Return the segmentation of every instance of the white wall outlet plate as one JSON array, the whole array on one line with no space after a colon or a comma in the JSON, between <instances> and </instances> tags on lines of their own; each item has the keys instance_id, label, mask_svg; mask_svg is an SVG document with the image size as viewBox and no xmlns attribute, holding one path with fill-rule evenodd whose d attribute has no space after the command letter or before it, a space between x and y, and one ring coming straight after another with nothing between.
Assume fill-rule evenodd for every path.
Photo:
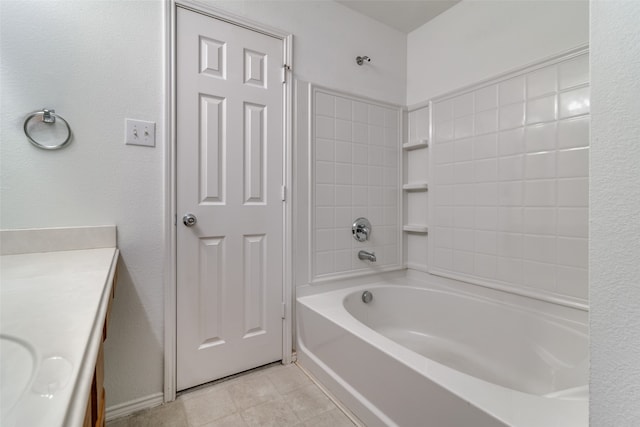
<instances>
[{"instance_id":1,"label":"white wall outlet plate","mask_svg":"<svg viewBox=\"0 0 640 427\"><path fill-rule=\"evenodd\" d=\"M131 119L125 119L125 144L132 145L155 147L155 122L151 122Z\"/></svg>"}]
</instances>

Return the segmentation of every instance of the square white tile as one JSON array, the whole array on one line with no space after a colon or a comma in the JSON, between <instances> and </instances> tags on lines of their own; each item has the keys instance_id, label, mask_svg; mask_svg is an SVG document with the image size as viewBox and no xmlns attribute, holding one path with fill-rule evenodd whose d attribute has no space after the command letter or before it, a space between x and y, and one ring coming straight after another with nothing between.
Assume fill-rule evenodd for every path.
<instances>
[{"instance_id":1,"label":"square white tile","mask_svg":"<svg viewBox=\"0 0 640 427\"><path fill-rule=\"evenodd\" d=\"M539 179L556 178L556 151L547 151L549 152L530 153L525 156L525 178L530 179Z\"/></svg>"},{"instance_id":2,"label":"square white tile","mask_svg":"<svg viewBox=\"0 0 640 427\"><path fill-rule=\"evenodd\" d=\"M586 53L573 59L561 63L558 67L558 71L559 89L561 90L584 84L589 83L589 57Z\"/></svg>"},{"instance_id":3,"label":"square white tile","mask_svg":"<svg viewBox=\"0 0 640 427\"><path fill-rule=\"evenodd\" d=\"M590 87L585 87L560 93L558 110L560 118L567 118L586 114L590 112Z\"/></svg>"},{"instance_id":4,"label":"square white tile","mask_svg":"<svg viewBox=\"0 0 640 427\"><path fill-rule=\"evenodd\" d=\"M498 136L498 154L501 156L506 156L524 153L525 147L524 128L518 128L516 129L500 132Z\"/></svg>"},{"instance_id":5,"label":"square white tile","mask_svg":"<svg viewBox=\"0 0 640 427\"><path fill-rule=\"evenodd\" d=\"M339 119L350 121L352 120L352 104L351 100L338 96L335 99L335 117Z\"/></svg>"},{"instance_id":6,"label":"square white tile","mask_svg":"<svg viewBox=\"0 0 640 427\"><path fill-rule=\"evenodd\" d=\"M531 126L527 126L525 132L525 141L526 151L530 153L556 150L556 135L557 123L553 122L551 123L542 124Z\"/></svg>"},{"instance_id":7,"label":"square white tile","mask_svg":"<svg viewBox=\"0 0 640 427\"><path fill-rule=\"evenodd\" d=\"M524 205L532 207L554 207L556 204L556 182L553 178L548 180L532 180L524 182Z\"/></svg>"},{"instance_id":8,"label":"square white tile","mask_svg":"<svg viewBox=\"0 0 640 427\"><path fill-rule=\"evenodd\" d=\"M553 264L529 261L527 260L523 260L523 285L530 287L555 292L557 288L556 283L556 266Z\"/></svg>"},{"instance_id":9,"label":"square white tile","mask_svg":"<svg viewBox=\"0 0 640 427\"><path fill-rule=\"evenodd\" d=\"M487 134L489 135L476 136L474 140L473 149L473 155L475 159L481 159L492 158L496 156L497 150L497 134Z\"/></svg>"},{"instance_id":10,"label":"square white tile","mask_svg":"<svg viewBox=\"0 0 640 427\"><path fill-rule=\"evenodd\" d=\"M474 116L474 127L475 135L481 135L495 132L498 127L498 109L491 109L485 111L477 112Z\"/></svg>"},{"instance_id":11,"label":"square white tile","mask_svg":"<svg viewBox=\"0 0 640 427\"><path fill-rule=\"evenodd\" d=\"M353 122L339 119L335 119L335 139L343 141L352 141L352 123Z\"/></svg>"},{"instance_id":12,"label":"square white tile","mask_svg":"<svg viewBox=\"0 0 640 427\"><path fill-rule=\"evenodd\" d=\"M526 124L531 124L555 121L556 119L556 94L528 101L526 105Z\"/></svg>"},{"instance_id":13,"label":"square white tile","mask_svg":"<svg viewBox=\"0 0 640 427\"><path fill-rule=\"evenodd\" d=\"M590 119L588 115L580 117L559 121L558 126L558 148L563 149L583 147L589 147L590 137L589 129Z\"/></svg>"},{"instance_id":14,"label":"square white tile","mask_svg":"<svg viewBox=\"0 0 640 427\"><path fill-rule=\"evenodd\" d=\"M558 206L567 207L588 207L589 196L588 193L588 178L567 178L567 179L558 179Z\"/></svg>"},{"instance_id":15,"label":"square white tile","mask_svg":"<svg viewBox=\"0 0 640 427\"><path fill-rule=\"evenodd\" d=\"M457 118L471 115L474 110L474 94L471 92L453 98L453 117Z\"/></svg>"},{"instance_id":16,"label":"square white tile","mask_svg":"<svg viewBox=\"0 0 640 427\"><path fill-rule=\"evenodd\" d=\"M335 135L335 119L317 115L315 121L315 134L317 138L334 139Z\"/></svg>"},{"instance_id":17,"label":"square white tile","mask_svg":"<svg viewBox=\"0 0 640 427\"><path fill-rule=\"evenodd\" d=\"M502 82L498 83L499 99L499 105L503 106L505 105L512 104L524 101L525 97L525 76L518 76Z\"/></svg>"},{"instance_id":18,"label":"square white tile","mask_svg":"<svg viewBox=\"0 0 640 427\"><path fill-rule=\"evenodd\" d=\"M475 113L483 111L497 108L497 85L494 84L475 91Z\"/></svg>"},{"instance_id":19,"label":"square white tile","mask_svg":"<svg viewBox=\"0 0 640 427\"><path fill-rule=\"evenodd\" d=\"M589 173L589 148L586 147L580 148L558 151L557 156L557 168L558 166L557 176L561 178L572 177L587 177Z\"/></svg>"},{"instance_id":20,"label":"square white tile","mask_svg":"<svg viewBox=\"0 0 640 427\"><path fill-rule=\"evenodd\" d=\"M502 130L510 129L523 126L525 117L525 103L517 103L500 107L499 112L499 129Z\"/></svg>"},{"instance_id":21,"label":"square white tile","mask_svg":"<svg viewBox=\"0 0 640 427\"><path fill-rule=\"evenodd\" d=\"M557 69L554 64L532 72L527 75L527 98L530 99L557 92Z\"/></svg>"},{"instance_id":22,"label":"square white tile","mask_svg":"<svg viewBox=\"0 0 640 427\"><path fill-rule=\"evenodd\" d=\"M524 210L524 226L523 231L527 234L534 234L538 235L553 236L555 239L556 231L556 212L554 207L526 207Z\"/></svg>"},{"instance_id":23,"label":"square white tile","mask_svg":"<svg viewBox=\"0 0 640 427\"><path fill-rule=\"evenodd\" d=\"M474 124L474 117L471 115L467 116L461 117L455 119L454 124L454 138L457 139L465 138L473 136L474 132L473 128Z\"/></svg>"},{"instance_id":24,"label":"square white tile","mask_svg":"<svg viewBox=\"0 0 640 427\"><path fill-rule=\"evenodd\" d=\"M524 213L524 209L520 207L498 207L498 230L501 231L511 233L522 233L523 229Z\"/></svg>"},{"instance_id":25,"label":"square white tile","mask_svg":"<svg viewBox=\"0 0 640 427\"><path fill-rule=\"evenodd\" d=\"M315 115L321 115L331 117L335 117L335 109L334 107L335 97L331 95L321 92L317 92L315 99Z\"/></svg>"}]
</instances>

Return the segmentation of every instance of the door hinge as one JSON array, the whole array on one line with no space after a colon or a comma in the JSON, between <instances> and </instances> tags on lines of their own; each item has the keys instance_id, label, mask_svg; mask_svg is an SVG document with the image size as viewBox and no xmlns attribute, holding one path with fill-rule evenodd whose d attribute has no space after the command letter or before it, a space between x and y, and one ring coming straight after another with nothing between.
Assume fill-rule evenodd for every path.
<instances>
[{"instance_id":1,"label":"door hinge","mask_svg":"<svg viewBox=\"0 0 640 427\"><path fill-rule=\"evenodd\" d=\"M286 318L286 304L287 303L283 302L281 304L281 318L284 319Z\"/></svg>"},{"instance_id":2,"label":"door hinge","mask_svg":"<svg viewBox=\"0 0 640 427\"><path fill-rule=\"evenodd\" d=\"M290 71L291 69L290 65L284 64L282 68L282 83L285 84L287 79L287 71Z\"/></svg>"},{"instance_id":3,"label":"door hinge","mask_svg":"<svg viewBox=\"0 0 640 427\"><path fill-rule=\"evenodd\" d=\"M281 199L282 201L286 201L286 186L284 185L282 186L281 187Z\"/></svg>"}]
</instances>

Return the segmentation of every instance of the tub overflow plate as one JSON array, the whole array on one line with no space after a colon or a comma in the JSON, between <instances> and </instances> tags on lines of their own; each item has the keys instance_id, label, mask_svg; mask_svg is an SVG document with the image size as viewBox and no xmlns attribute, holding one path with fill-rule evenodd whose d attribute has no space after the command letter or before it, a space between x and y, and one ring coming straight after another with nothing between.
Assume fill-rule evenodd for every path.
<instances>
[{"instance_id":1,"label":"tub overflow plate","mask_svg":"<svg viewBox=\"0 0 640 427\"><path fill-rule=\"evenodd\" d=\"M362 301L367 304L371 302L373 298L373 294L369 291L367 290L363 292L362 297Z\"/></svg>"}]
</instances>

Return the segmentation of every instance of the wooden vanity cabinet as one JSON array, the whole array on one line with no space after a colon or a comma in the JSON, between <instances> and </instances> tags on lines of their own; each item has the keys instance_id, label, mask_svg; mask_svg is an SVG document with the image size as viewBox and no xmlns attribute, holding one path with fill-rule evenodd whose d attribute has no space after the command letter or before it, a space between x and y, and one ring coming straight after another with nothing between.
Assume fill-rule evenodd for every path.
<instances>
[{"instance_id":1,"label":"wooden vanity cabinet","mask_svg":"<svg viewBox=\"0 0 640 427\"><path fill-rule=\"evenodd\" d=\"M113 282L105 316L102 338L98 352L91 388L84 420L83 427L105 427L105 414L106 408L104 382L104 342L107 337L107 333L111 310L116 287L117 277L117 269L113 277Z\"/></svg>"}]
</instances>

